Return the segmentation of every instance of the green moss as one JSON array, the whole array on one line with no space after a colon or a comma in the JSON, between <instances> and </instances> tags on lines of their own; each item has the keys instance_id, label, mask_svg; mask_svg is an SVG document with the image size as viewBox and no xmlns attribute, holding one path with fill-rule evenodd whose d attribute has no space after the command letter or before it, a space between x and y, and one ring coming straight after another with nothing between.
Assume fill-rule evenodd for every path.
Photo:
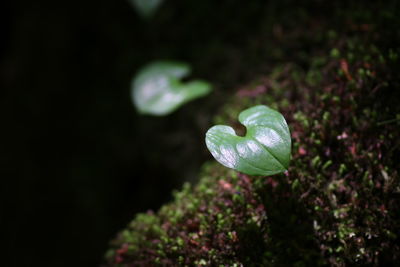
<instances>
[{"instance_id":1,"label":"green moss","mask_svg":"<svg viewBox=\"0 0 400 267\"><path fill-rule=\"evenodd\" d=\"M400 260L399 232L400 226L400 206L397 200L400 189L398 158L400 145L397 135L400 110L398 103L400 81L396 72L399 66L398 50L380 36L371 34L363 28L366 20L372 24L371 16L341 14L342 20L354 18L354 22L337 29L313 30L318 32L318 41L301 40L307 44L317 42L310 51L305 51L299 56L274 65L267 76L263 76L247 87L240 89L219 112L214 122L235 125L238 112L255 104L269 105L283 113L291 129L293 141L293 152L291 164L287 173L272 177L252 177L234 172L215 163L205 163L197 186L184 185L182 190L174 193L174 200L160 209L157 214L140 214L112 243L107 258L109 265L136 266L190 266L194 264L200 266L308 266L383 265ZM369 27L376 29L387 23L378 21ZM281 45L286 49L293 47L289 39ZM309 58L306 65L303 58ZM268 88L262 91L254 88Z\"/></svg>"}]
</instances>

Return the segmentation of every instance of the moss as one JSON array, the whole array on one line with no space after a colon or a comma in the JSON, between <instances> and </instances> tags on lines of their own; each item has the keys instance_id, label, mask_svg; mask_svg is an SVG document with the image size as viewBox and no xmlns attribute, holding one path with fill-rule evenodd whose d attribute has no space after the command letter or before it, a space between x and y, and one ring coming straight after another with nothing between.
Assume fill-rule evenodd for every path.
<instances>
[{"instance_id":1,"label":"moss","mask_svg":"<svg viewBox=\"0 0 400 267\"><path fill-rule=\"evenodd\" d=\"M211 262L217 264L240 264L244 254L250 260L255 260L247 250L248 246L240 245L239 240L247 240L253 233L260 244L264 244L264 239L257 235L261 232L266 234L266 216L261 201L253 190L252 178L238 174L215 164L204 166L203 180L193 189L187 184L182 191L174 194L176 200L165 206L158 212L157 216L153 214L139 215L128 228L115 240L113 246L122 247L126 244L134 243L129 250L111 250L106 256L115 264L119 264L132 262L149 266L160 264L182 265L195 263L209 266Z\"/></svg>"},{"instance_id":2,"label":"moss","mask_svg":"<svg viewBox=\"0 0 400 267\"><path fill-rule=\"evenodd\" d=\"M215 118L216 123L230 124L239 129L237 114L243 109L255 104L265 104L276 108L284 114L290 126L293 140L293 156L291 165L287 173L272 177L252 177L234 172L215 163L205 163L199 182L196 186L185 185L181 191L174 194L174 201L162 207L157 214L151 213L139 215L112 243L107 257L108 265L131 266L308 266L383 265L400 261L399 233L400 225L400 208L399 199L400 187L398 162L400 143L398 135L400 109L397 103L400 95L400 82L396 72L400 63L395 44L387 41L377 30L387 23L379 21L373 24L372 17L356 13L338 30L314 29L313 35L318 36L317 46L292 60L275 65L269 75L261 77L247 87L240 88ZM290 38L281 44L291 48ZM302 64L302 57L308 58L308 64ZM385 13L390 22L393 17ZM399 28L393 24L395 31Z\"/></svg>"}]
</instances>

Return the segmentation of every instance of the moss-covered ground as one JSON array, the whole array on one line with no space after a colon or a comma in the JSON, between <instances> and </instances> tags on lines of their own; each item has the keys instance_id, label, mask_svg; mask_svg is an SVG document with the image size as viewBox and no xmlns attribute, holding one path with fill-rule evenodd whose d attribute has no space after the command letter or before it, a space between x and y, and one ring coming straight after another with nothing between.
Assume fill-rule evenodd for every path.
<instances>
[{"instance_id":1,"label":"moss-covered ground","mask_svg":"<svg viewBox=\"0 0 400 267\"><path fill-rule=\"evenodd\" d=\"M268 177L252 177L224 168L215 162L205 163L199 182L195 185L186 184L181 191L175 192L173 201L163 206L159 211L140 214L113 240L106 256L107 265L114 266L383 266L393 265L400 260L400 185L399 174L400 144L399 136L400 122L400 81L398 73L400 60L400 22L395 2L349 9L341 6L332 8L330 16L320 16L304 9L291 12L298 18L298 23L286 24L284 17L274 23L273 39L266 41L261 35L254 39L254 45L258 47L265 42L268 50L258 49L257 61L266 60L252 81L229 92L229 99L216 115L214 123L231 125L242 131L236 117L240 111L256 104L265 104L280 111L285 117L291 130L293 144L291 166L285 174Z\"/></svg>"}]
</instances>

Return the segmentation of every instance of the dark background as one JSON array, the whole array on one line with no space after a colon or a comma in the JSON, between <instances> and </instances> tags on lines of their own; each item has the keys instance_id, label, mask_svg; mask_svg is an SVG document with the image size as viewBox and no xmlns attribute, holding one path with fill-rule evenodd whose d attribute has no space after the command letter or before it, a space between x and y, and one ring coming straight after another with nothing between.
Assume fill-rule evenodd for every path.
<instances>
[{"instance_id":1,"label":"dark background","mask_svg":"<svg viewBox=\"0 0 400 267\"><path fill-rule=\"evenodd\" d=\"M242 1L166 1L152 20L146 21L139 17L127 0L56 1L44 0L36 1L16 0L1 4L0 80L2 89L0 103L2 141L1 149L0 224L2 244L0 266L95 266L100 264L110 239L132 219L135 213L157 208L171 198L171 190L180 188L183 181L195 181L200 166L209 156L204 144L204 133L211 124L210 117L225 99L223 91L227 91L237 83L251 77L246 71L254 58L241 55L241 49L254 46L250 35L257 33L259 17L269 10L261 1L250 3L243 10ZM135 72L144 64L156 59L169 59L186 61L193 65L193 77L211 80L217 90L206 99L196 100L168 117L156 118L137 115L131 103L129 83Z\"/></svg>"}]
</instances>

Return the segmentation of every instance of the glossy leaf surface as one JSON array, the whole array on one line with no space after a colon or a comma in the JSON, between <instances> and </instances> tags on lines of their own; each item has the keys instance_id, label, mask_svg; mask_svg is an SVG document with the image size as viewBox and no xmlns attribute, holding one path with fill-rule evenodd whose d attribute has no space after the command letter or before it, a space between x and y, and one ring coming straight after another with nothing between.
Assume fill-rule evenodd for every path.
<instances>
[{"instance_id":1,"label":"glossy leaf surface","mask_svg":"<svg viewBox=\"0 0 400 267\"><path fill-rule=\"evenodd\" d=\"M166 62L154 62L144 67L135 77L132 82L132 99L137 109L140 113L160 116L162 115L166 115L174 111L182 105L194 99L207 95L211 90L210 84L204 81L197 80L185 83L180 80L190 73L190 68L187 64L176 62Z\"/></svg>"},{"instance_id":2,"label":"glossy leaf surface","mask_svg":"<svg viewBox=\"0 0 400 267\"><path fill-rule=\"evenodd\" d=\"M154 14L158 7L162 4L163 0L130 0L133 5L138 12L139 12L141 16L146 17L150 17Z\"/></svg>"},{"instance_id":3,"label":"glossy leaf surface","mask_svg":"<svg viewBox=\"0 0 400 267\"><path fill-rule=\"evenodd\" d=\"M278 112L264 105L258 105L243 111L239 115L239 119L240 123L246 126L247 132L244 137L237 136L233 128L222 125L213 126L206 134L206 144L209 150L216 160L225 166L250 175L271 175L283 172L288 168L291 150L291 140L289 128L283 116Z\"/></svg>"}]
</instances>

